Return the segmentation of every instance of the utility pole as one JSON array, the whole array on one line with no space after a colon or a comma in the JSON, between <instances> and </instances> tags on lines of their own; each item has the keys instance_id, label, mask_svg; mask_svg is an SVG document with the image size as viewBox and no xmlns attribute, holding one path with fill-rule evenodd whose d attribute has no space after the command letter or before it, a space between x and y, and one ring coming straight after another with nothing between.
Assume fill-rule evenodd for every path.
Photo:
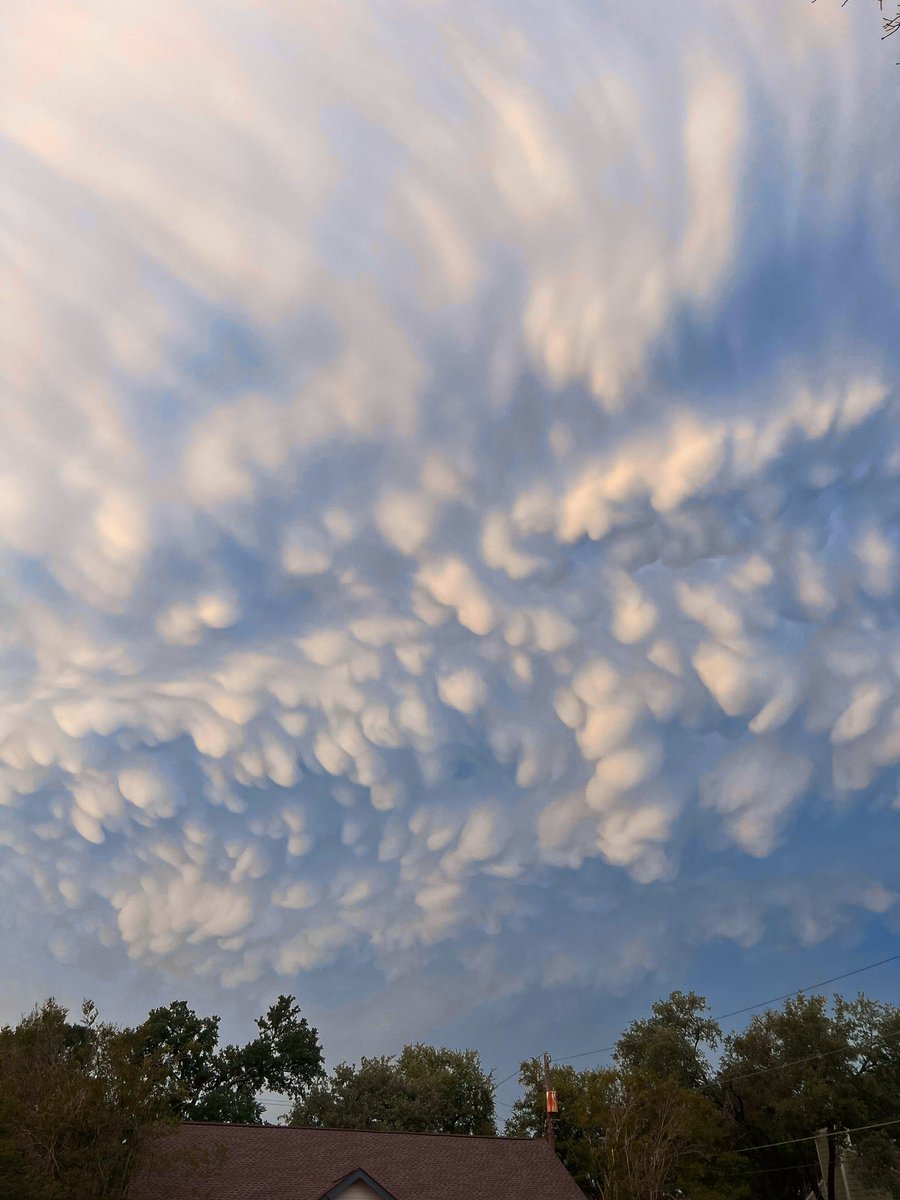
<instances>
[{"instance_id":1,"label":"utility pole","mask_svg":"<svg viewBox=\"0 0 900 1200\"><path fill-rule=\"evenodd\" d=\"M556 1091L551 1087L550 1060L549 1053L545 1052L543 1059L546 1106L546 1137L551 1150L555 1152L555 1137L554 1120L558 1110Z\"/></svg>"}]
</instances>

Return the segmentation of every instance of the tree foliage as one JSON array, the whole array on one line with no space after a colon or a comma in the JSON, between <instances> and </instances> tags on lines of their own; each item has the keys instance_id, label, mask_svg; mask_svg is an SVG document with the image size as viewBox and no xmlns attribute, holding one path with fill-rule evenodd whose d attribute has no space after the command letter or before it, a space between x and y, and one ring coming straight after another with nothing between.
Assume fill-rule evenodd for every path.
<instances>
[{"instance_id":1,"label":"tree foliage","mask_svg":"<svg viewBox=\"0 0 900 1200\"><path fill-rule=\"evenodd\" d=\"M551 1085L556 1091L559 1111L555 1124L557 1150L564 1164L584 1189L593 1195L600 1191L600 1160L605 1132L603 1117L606 1111L610 1091L615 1081L615 1072L608 1069L591 1069L579 1071L567 1063L551 1067ZM543 1065L539 1059L535 1058L521 1063L519 1078L524 1093L515 1103L503 1130L507 1136L526 1137L543 1137L545 1129L545 1095Z\"/></svg>"},{"instance_id":2,"label":"tree foliage","mask_svg":"<svg viewBox=\"0 0 900 1200\"><path fill-rule=\"evenodd\" d=\"M900 1009L865 998L799 996L753 1018L744 1030L724 1038L701 996L676 992L652 1006L651 1017L630 1023L614 1049L614 1067L578 1071L566 1064L552 1067L551 1078L558 1097L557 1149L565 1164L588 1194L611 1200L744 1200L834 1200L838 1147L843 1144L860 1182L900 1198L900 1125L855 1133L849 1146L844 1131L895 1119L900 1091ZM543 1068L536 1058L522 1064L520 1079L524 1092L505 1127L508 1134L542 1137L545 1124ZM825 1171L820 1170L813 1137L824 1130Z\"/></svg>"},{"instance_id":3,"label":"tree foliage","mask_svg":"<svg viewBox=\"0 0 900 1200\"><path fill-rule=\"evenodd\" d=\"M281 996L256 1023L258 1035L245 1045L218 1047L219 1018L199 1016L183 1001L152 1010L137 1029L119 1028L100 1020L95 1005L86 1000L80 1022L69 1023L67 1011L51 999L11 1027L0 1029L0 1196L26 1200L121 1200L138 1159L152 1152L155 1134L177 1119L261 1122L263 1109L257 1094L265 1087L297 1099L322 1072L322 1053L316 1030L310 1027L291 996Z\"/></svg>"},{"instance_id":4,"label":"tree foliage","mask_svg":"<svg viewBox=\"0 0 900 1200\"><path fill-rule=\"evenodd\" d=\"M900 1092L900 1009L860 995L853 999L798 996L752 1018L743 1030L724 1036L701 995L674 992L622 1032L610 1066L578 1070L568 1064L554 1065L550 1075L558 1097L557 1150L587 1194L609 1200L808 1200L835 1200L839 1144L861 1185L900 1199L900 1125L894 1124ZM291 1123L315 1126L489 1135L495 1133L493 1081L475 1052L408 1044L399 1055L341 1063L326 1077L317 1031L309 1025L292 996L280 996L256 1022L256 1035L243 1045L219 1045L219 1017L199 1015L182 1000L153 1010L135 1030L103 1023L89 1001L76 1022L52 999L0 1034L0 1195L23 1200L121 1200L138 1157L152 1152L155 1133L177 1119L261 1122L263 1088L292 1098ZM522 1096L513 1107L505 1133L536 1138L545 1134L543 1063L531 1058L521 1066ZM824 1151L825 1171L816 1162L817 1145Z\"/></svg>"},{"instance_id":5,"label":"tree foliage","mask_svg":"<svg viewBox=\"0 0 900 1200\"><path fill-rule=\"evenodd\" d=\"M139 1155L144 1153L169 1114L160 1102L155 1063L135 1056L133 1033L100 1021L95 1006L86 1001L80 1023L68 1023L66 1010L51 999L28 1015L14 1028L4 1027L0 1033L0 1195L25 1200L111 1200L122 1196Z\"/></svg>"},{"instance_id":6,"label":"tree foliage","mask_svg":"<svg viewBox=\"0 0 900 1200\"><path fill-rule=\"evenodd\" d=\"M786 1001L782 1010L770 1010L754 1017L744 1031L728 1038L716 1078L720 1101L734 1125L737 1144L752 1146L808 1137L821 1129L833 1132L832 1143L840 1141L839 1132L896 1118L900 1089L900 1010L860 995L853 1001L837 996L830 1007L823 996L800 996ZM766 1196L797 1200L818 1188L818 1165L804 1166L816 1160L808 1142L795 1142L754 1153L759 1171L766 1170ZM852 1141L858 1167L872 1181L896 1188L896 1126L863 1133ZM822 1192L828 1197L827 1178Z\"/></svg>"},{"instance_id":7,"label":"tree foliage","mask_svg":"<svg viewBox=\"0 0 900 1200\"><path fill-rule=\"evenodd\" d=\"M281 996L256 1023L259 1035L243 1046L227 1045L219 1049L219 1016L199 1017L183 1000L152 1010L136 1031L139 1056L158 1060L162 1069L162 1094L169 1111L182 1120L260 1123L264 1108L257 1095L265 1088L288 1095L296 1101L323 1073L323 1058L317 1030L309 1025L292 996Z\"/></svg>"},{"instance_id":8,"label":"tree foliage","mask_svg":"<svg viewBox=\"0 0 900 1200\"><path fill-rule=\"evenodd\" d=\"M557 1092L559 1115L556 1125L556 1145L563 1163L589 1196L604 1196L604 1200L656 1200L679 1195L711 1200L738 1194L730 1188L725 1178L735 1166L728 1149L729 1129L726 1119L707 1096L682 1085L675 1077L625 1066L577 1071L567 1065L551 1068L551 1085ZM542 1136L544 1124L544 1083L542 1066L537 1059L522 1064L520 1080L527 1091L515 1105L504 1132L512 1136Z\"/></svg>"},{"instance_id":9,"label":"tree foliage","mask_svg":"<svg viewBox=\"0 0 900 1200\"><path fill-rule=\"evenodd\" d=\"M890 2L886 5L884 0L878 0L882 31L882 41L900 31L900 2L896 0L893 6L894 11L890 12ZM848 0L842 0L842 7L847 4Z\"/></svg>"},{"instance_id":10,"label":"tree foliage","mask_svg":"<svg viewBox=\"0 0 900 1200\"><path fill-rule=\"evenodd\" d=\"M710 1015L705 999L693 992L673 991L668 998L653 1003L651 1018L633 1021L617 1041L614 1058L627 1074L645 1073L676 1082L685 1088L697 1090L708 1082L710 1073L709 1052L715 1050L722 1038L722 1029Z\"/></svg>"},{"instance_id":11,"label":"tree foliage","mask_svg":"<svg viewBox=\"0 0 900 1200\"><path fill-rule=\"evenodd\" d=\"M290 1113L290 1123L317 1127L374 1129L467 1134L495 1134L493 1086L491 1076L483 1070L476 1050L459 1051L419 1044L406 1046L398 1057L362 1058L358 1064L340 1063L327 1079L313 1086Z\"/></svg>"}]
</instances>

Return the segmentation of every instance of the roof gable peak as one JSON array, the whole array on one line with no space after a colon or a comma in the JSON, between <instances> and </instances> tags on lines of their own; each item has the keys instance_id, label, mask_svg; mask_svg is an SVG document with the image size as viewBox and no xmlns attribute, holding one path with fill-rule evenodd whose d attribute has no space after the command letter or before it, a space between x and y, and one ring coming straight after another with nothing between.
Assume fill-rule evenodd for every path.
<instances>
[{"instance_id":1,"label":"roof gable peak","mask_svg":"<svg viewBox=\"0 0 900 1200\"><path fill-rule=\"evenodd\" d=\"M336 1183L323 1195L322 1200L336 1200L352 1185L358 1182L363 1183L371 1189L380 1200L395 1200L395 1198L362 1168L358 1168L342 1178Z\"/></svg>"}]
</instances>

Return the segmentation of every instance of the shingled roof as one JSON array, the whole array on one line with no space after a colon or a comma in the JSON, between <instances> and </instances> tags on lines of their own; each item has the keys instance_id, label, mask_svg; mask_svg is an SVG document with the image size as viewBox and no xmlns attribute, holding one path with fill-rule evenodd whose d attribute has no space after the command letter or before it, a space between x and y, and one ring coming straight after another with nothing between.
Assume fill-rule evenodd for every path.
<instances>
[{"instance_id":1,"label":"shingled roof","mask_svg":"<svg viewBox=\"0 0 900 1200\"><path fill-rule=\"evenodd\" d=\"M224 1125L209 1123L185 1123L154 1146L153 1164L136 1178L129 1189L129 1200L321 1200L359 1171L394 1200L522 1200L523 1196L544 1200L584 1200L583 1194L543 1140L284 1127Z\"/></svg>"}]
</instances>

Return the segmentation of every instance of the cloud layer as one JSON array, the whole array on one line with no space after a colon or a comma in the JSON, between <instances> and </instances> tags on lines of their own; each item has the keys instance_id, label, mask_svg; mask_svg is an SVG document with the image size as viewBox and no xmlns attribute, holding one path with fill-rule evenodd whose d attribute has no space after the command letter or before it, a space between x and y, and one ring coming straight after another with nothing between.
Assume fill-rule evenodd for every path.
<instances>
[{"instance_id":1,"label":"cloud layer","mask_svg":"<svg viewBox=\"0 0 900 1200\"><path fill-rule=\"evenodd\" d=\"M505 4L105 2L11 2L2 15L0 122L4 431L0 452L0 547L4 571L0 641L0 885L8 937L28 927L62 960L128 956L150 969L247 987L351 962L391 978L430 966L466 973L466 1004L532 984L629 980L670 954L722 937L750 946L776 929L807 942L897 908L896 867L870 833L897 828L899 745L897 296L898 170L883 114L898 104L869 13L771 1L747 7L691 0L676 32L639 7ZM826 889L784 872L837 829L843 853Z\"/></svg>"}]
</instances>

